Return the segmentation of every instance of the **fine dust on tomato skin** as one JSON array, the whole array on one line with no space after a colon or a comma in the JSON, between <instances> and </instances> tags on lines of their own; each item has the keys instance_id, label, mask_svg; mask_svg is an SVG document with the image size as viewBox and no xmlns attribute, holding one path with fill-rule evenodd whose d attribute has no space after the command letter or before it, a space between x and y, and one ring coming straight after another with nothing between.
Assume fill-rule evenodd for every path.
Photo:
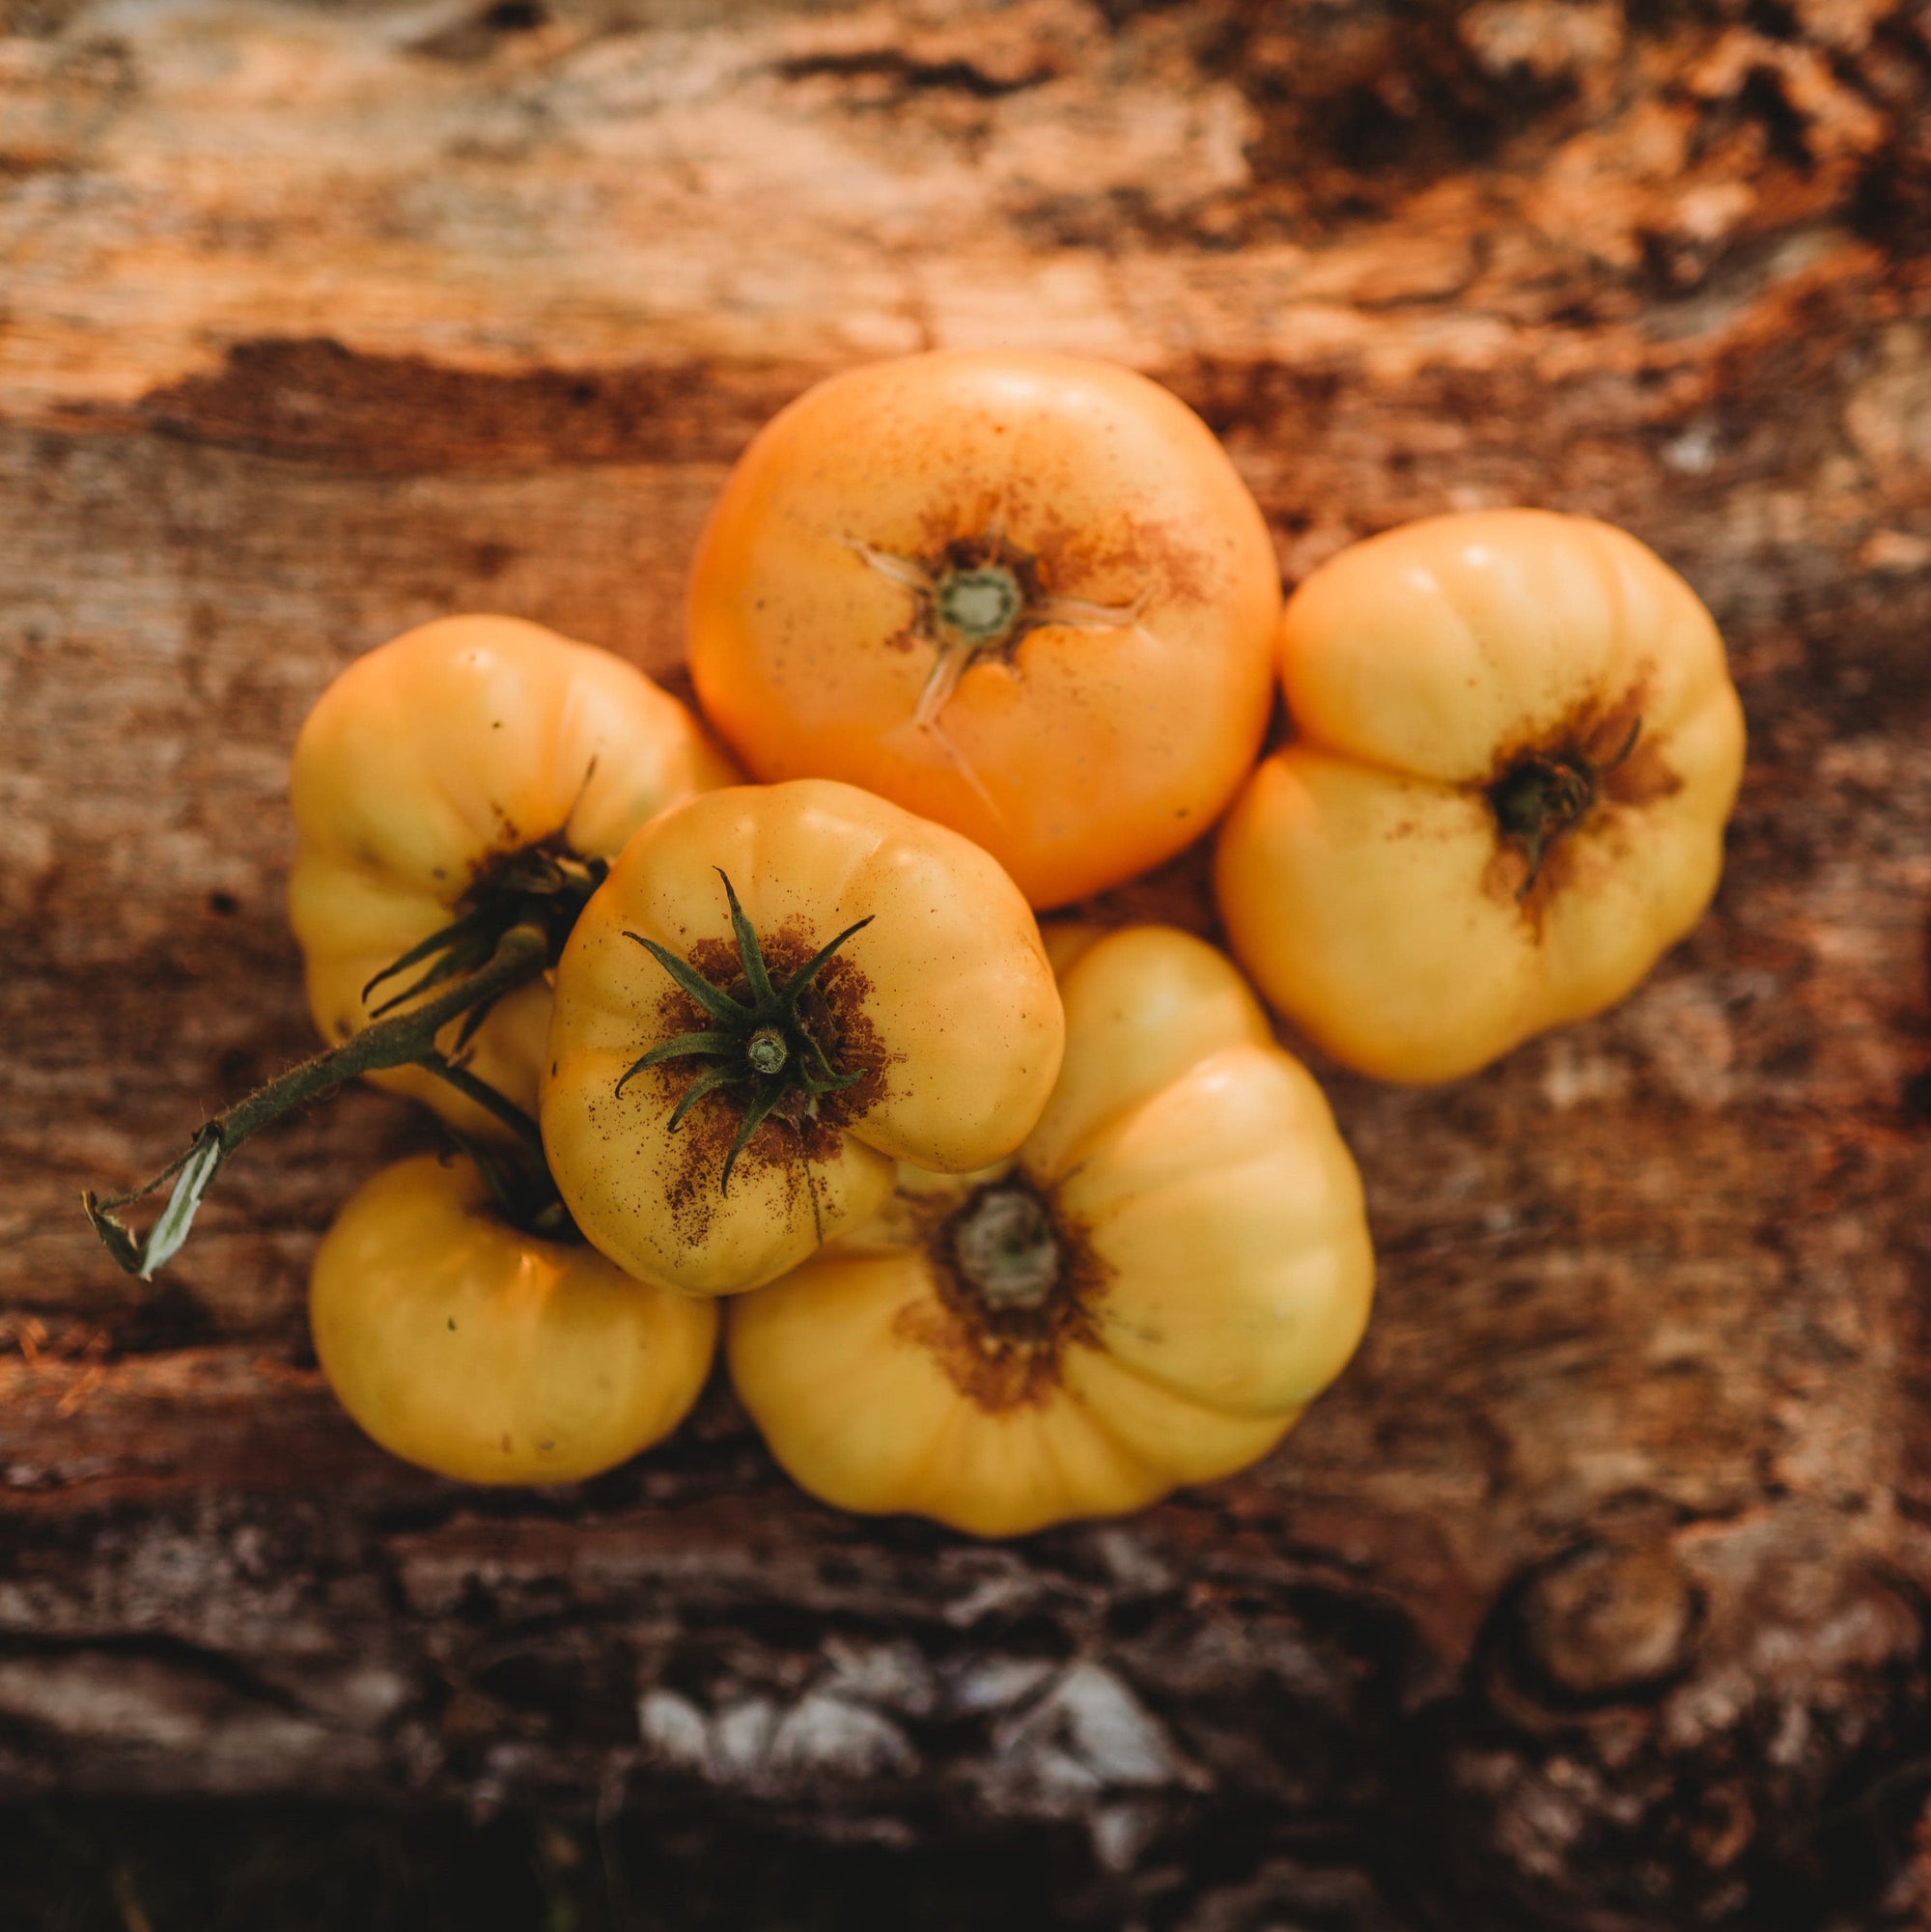
<instances>
[{"instance_id":1,"label":"fine dust on tomato skin","mask_svg":"<svg viewBox=\"0 0 1931 1932\"><path fill-rule=\"evenodd\" d=\"M1211 559L1184 543L1165 527L1121 513L1117 531L1065 521L1047 506L1026 509L1015 519L1002 498L983 514L932 516L924 518L920 547L902 557L854 532L846 541L867 562L897 561L933 585L952 574L996 567L1012 574L1021 602L1008 629L975 655L976 661L1011 661L1024 638L1044 629L1102 630L1133 628L1149 605L1204 602L1218 590L1218 575ZM906 623L882 640L885 648L904 652L923 645L941 648L948 642L931 595L907 583L917 604ZM1025 546L1014 541L1008 530L1015 522L1028 535Z\"/></svg>"},{"instance_id":2,"label":"fine dust on tomato skin","mask_svg":"<svg viewBox=\"0 0 1931 1932\"><path fill-rule=\"evenodd\" d=\"M1123 507L1101 518L1075 522L1057 512L1050 477L1034 477L1025 490L993 485L920 518L918 543L903 552L876 541L877 532L846 531L842 541L865 565L900 585L913 601L905 622L876 641L895 655L929 649L936 654L931 679L912 714L917 727L944 742L942 714L963 681L981 666L995 665L1021 676L1021 647L1037 632L1084 633L1142 630L1148 611L1209 602L1222 587L1217 561L1164 525ZM946 587L962 577L988 574L1003 577L1011 610L986 634L967 637L945 622Z\"/></svg>"},{"instance_id":3,"label":"fine dust on tomato skin","mask_svg":"<svg viewBox=\"0 0 1931 1932\"><path fill-rule=\"evenodd\" d=\"M932 506L917 514L918 548L925 562L939 564L954 542L1014 543L1047 573L1041 589L1082 595L1124 573L1159 578L1161 588L1176 602L1210 598L1219 589L1222 573L1210 553L1182 538L1161 518L1144 514L1151 490L1123 490L1093 516L1070 517L1062 506L1087 492L1087 462L1078 453L1043 453L1023 474L1011 470L1009 457L982 441L983 434L1004 434L996 420L974 426L967 421L947 431L961 444L979 447L977 459L951 470ZM905 467L925 472L925 463L908 455Z\"/></svg>"},{"instance_id":4,"label":"fine dust on tomato skin","mask_svg":"<svg viewBox=\"0 0 1931 1932\"><path fill-rule=\"evenodd\" d=\"M1179 538L1169 526L1123 511L1113 521L1074 525L1046 509L1034 518L1040 567L1049 594L1073 595L1100 602L1121 602L1116 590L1100 597L1101 586L1126 586L1128 599L1180 604L1204 602L1220 592L1225 572L1209 555Z\"/></svg>"},{"instance_id":5,"label":"fine dust on tomato skin","mask_svg":"<svg viewBox=\"0 0 1931 1932\"><path fill-rule=\"evenodd\" d=\"M865 1006L872 983L853 961L835 955L802 998L808 1027L838 1075L860 1074L852 1085L819 1097L812 1112L782 1104L757 1129L740 1153L735 1173L776 1172L785 1188L788 1208L807 1193L817 1216L814 1164L822 1166L844 1158L844 1131L889 1096L887 1071L898 1057L885 1047ZM699 1100L685 1118L673 1142L675 1169L664 1176L664 1199L680 1238L694 1247L702 1244L723 1203L720 1182L724 1163L743 1116L742 1104L719 1089ZM794 920L762 938L762 951L771 978L781 986L816 954L821 940ZM751 993L734 943L714 938L691 945L687 961L708 981L739 998ZM713 1023L682 991L669 984L659 998L647 1035L636 1050ZM697 1075L701 1062L671 1060L646 1071L631 1086L646 1089L650 1103L670 1113Z\"/></svg>"},{"instance_id":6,"label":"fine dust on tomato skin","mask_svg":"<svg viewBox=\"0 0 1931 1932\"><path fill-rule=\"evenodd\" d=\"M961 1394L990 1414L1048 1403L1061 1385L1061 1361L1067 1348L1102 1346L1092 1311L1114 1272L1093 1249L1086 1228L1016 1173L978 1188L949 1212L943 1201L901 1195L920 1237L937 1300L910 1302L895 1317L895 1332L931 1354ZM1042 1292L1021 1303L994 1304L962 1254L960 1233L1001 1197L1010 1197L1034 1212L1051 1250L1050 1281Z\"/></svg>"},{"instance_id":7,"label":"fine dust on tomato skin","mask_svg":"<svg viewBox=\"0 0 1931 1932\"><path fill-rule=\"evenodd\" d=\"M1639 684L1612 704L1589 703L1580 706L1554 729L1506 745L1472 790L1487 800L1496 816L1496 850L1483 875L1482 888L1491 898L1514 903L1538 939L1552 900L1566 890L1586 889L1585 853L1608 842L1621 854L1631 836L1626 815L1680 792L1682 777L1665 763L1660 744L1643 733L1644 686ZM1505 787L1530 765L1568 770L1587 792L1577 811L1550 830L1538 849L1509 830L1500 802Z\"/></svg>"}]
</instances>

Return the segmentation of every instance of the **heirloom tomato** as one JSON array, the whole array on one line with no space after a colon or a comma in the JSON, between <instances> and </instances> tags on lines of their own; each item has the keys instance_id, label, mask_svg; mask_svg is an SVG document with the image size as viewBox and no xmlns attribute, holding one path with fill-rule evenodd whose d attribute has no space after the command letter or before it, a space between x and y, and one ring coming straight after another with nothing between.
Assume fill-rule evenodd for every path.
<instances>
[{"instance_id":1,"label":"heirloom tomato","mask_svg":"<svg viewBox=\"0 0 1931 1932\"><path fill-rule=\"evenodd\" d=\"M631 839L584 910L559 964L540 1117L556 1186L585 1235L625 1270L700 1295L731 1294L773 1278L889 1193L899 1159L949 1171L977 1167L1010 1151L1034 1125L1060 1065L1063 1013L1030 909L992 856L958 834L842 783L803 781L709 792L658 816Z\"/></svg>"},{"instance_id":2,"label":"heirloom tomato","mask_svg":"<svg viewBox=\"0 0 1931 1932\"><path fill-rule=\"evenodd\" d=\"M520 919L537 918L559 945L573 914L630 833L662 806L737 775L679 702L619 658L517 619L470 615L424 624L355 660L327 687L301 728L290 784L298 840L290 891L291 918L305 958L308 997L317 1026L331 1044L348 1039L431 968L424 962L392 976L384 971L439 932L455 935L442 959L450 969L482 965L499 935ZM487 1014L463 1056L468 1071L527 1111L534 1108L549 1013L548 989L538 979L508 993ZM430 1072L412 1065L370 1076L379 1084L425 1101L467 1132L500 1134L498 1123ZM461 1022L452 1022L440 1042L453 1048Z\"/></svg>"},{"instance_id":3,"label":"heirloom tomato","mask_svg":"<svg viewBox=\"0 0 1931 1932\"><path fill-rule=\"evenodd\" d=\"M1141 927L1057 946L1068 1026L1064 1067L1045 1113L1011 1163L953 1178L900 1168L898 1190L869 1221L825 1246L785 1278L729 1307L726 1353L737 1390L781 1465L813 1495L855 1512L916 1512L980 1536L1013 1535L1067 1519L1122 1514L1185 1484L1223 1476L1264 1455L1348 1361L1367 1320L1374 1266L1357 1173L1314 1080L1274 1042L1267 1020L1232 965L1206 943L1168 928Z\"/></svg>"},{"instance_id":4,"label":"heirloom tomato","mask_svg":"<svg viewBox=\"0 0 1931 1932\"><path fill-rule=\"evenodd\" d=\"M420 1156L380 1171L345 1204L318 1251L311 1279L310 1318L317 1358L339 1401L367 1434L396 1456L441 1473L475 1483L549 1483L581 1480L620 1464L671 1432L702 1389L714 1350L715 1308L629 1277L581 1242L546 1239L522 1231L503 1217L475 1165L466 1158Z\"/></svg>"},{"instance_id":5,"label":"heirloom tomato","mask_svg":"<svg viewBox=\"0 0 1931 1932\"><path fill-rule=\"evenodd\" d=\"M1686 582L1631 535L1586 518L1511 509L1426 518L1354 546L1318 568L1290 600L1280 632L1281 678L1296 735L1261 766L1223 826L1217 857L1217 896L1233 950L1275 1008L1341 1062L1401 1081L1441 1081L1474 1071L1535 1032L1595 1013L1624 996L1697 919L1714 892L1744 756L1743 717L1714 622Z\"/></svg>"},{"instance_id":6,"label":"heirloom tomato","mask_svg":"<svg viewBox=\"0 0 1931 1932\"><path fill-rule=\"evenodd\" d=\"M1049 354L979 351L921 354L859 368L825 381L793 403L756 436L728 482L698 549L689 602L691 672L707 714L760 779L830 776L862 786L967 835L999 857L1036 907L1058 905L1135 876L1202 835L1231 797L1258 752L1271 704L1270 644L1281 599L1276 561L1258 507L1208 428L1170 392L1119 366Z\"/></svg>"}]
</instances>

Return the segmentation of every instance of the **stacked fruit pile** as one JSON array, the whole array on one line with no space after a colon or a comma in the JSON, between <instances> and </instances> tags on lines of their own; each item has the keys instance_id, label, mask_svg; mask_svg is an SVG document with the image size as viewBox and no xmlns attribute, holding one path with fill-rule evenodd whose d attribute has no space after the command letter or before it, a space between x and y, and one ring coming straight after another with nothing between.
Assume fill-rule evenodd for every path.
<instances>
[{"instance_id":1,"label":"stacked fruit pile","mask_svg":"<svg viewBox=\"0 0 1931 1932\"><path fill-rule=\"evenodd\" d=\"M1715 887L1744 742L1716 628L1691 589L1636 540L1595 521L1521 509L1437 518L1355 545L1313 573L1285 608L1264 518L1211 433L1170 394L1128 371L1057 357L923 355L854 371L800 397L752 442L715 508L691 577L688 661L707 720L757 782L747 784L684 706L615 658L509 618L450 618L360 658L323 694L295 745L293 915L326 1051L212 1121L167 1172L171 1198L144 1241L90 1196L89 1214L123 1264L149 1274L175 1251L220 1162L257 1128L313 1094L362 1074L434 1106L459 1151L393 1166L348 1202L316 1257L310 1312L320 1363L350 1414L395 1454L473 1482L576 1480L631 1457L676 1426L708 1376L723 1300L731 1378L780 1463L811 1492L854 1511L913 1511L986 1536L1129 1509L1262 1456L1342 1368L1366 1324L1373 1267L1359 1179L1321 1094L1226 956L1172 928L1034 920L1160 865L1219 822L1214 884L1229 946L1277 1014L1337 1062L1390 1080L1445 1080L1623 996L1699 915ZM1262 758L1278 677L1287 729Z\"/></svg>"}]
</instances>

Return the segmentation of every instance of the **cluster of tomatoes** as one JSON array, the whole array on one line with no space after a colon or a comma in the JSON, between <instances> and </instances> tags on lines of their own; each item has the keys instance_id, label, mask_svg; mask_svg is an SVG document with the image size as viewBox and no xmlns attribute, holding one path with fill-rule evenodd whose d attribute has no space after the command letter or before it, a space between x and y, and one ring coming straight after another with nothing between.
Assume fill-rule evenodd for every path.
<instances>
[{"instance_id":1,"label":"cluster of tomatoes","mask_svg":"<svg viewBox=\"0 0 1931 1932\"><path fill-rule=\"evenodd\" d=\"M709 725L615 657L507 618L450 618L361 658L322 697L295 747L293 914L333 1078L363 1071L435 1106L464 1152L401 1162L346 1205L316 1257L310 1309L321 1366L355 1420L396 1454L473 1482L561 1482L616 1465L666 1435L697 1397L723 1324L732 1381L779 1462L810 1492L854 1511L913 1511L986 1536L1126 1510L1261 1457L1343 1367L1365 1327L1374 1270L1358 1176L1321 1094L1248 989L1338 1062L1393 1080L1443 1080L1625 994L1709 901L1742 763L1742 720L1715 628L1690 588L1636 540L1593 520L1518 510L1432 518L1357 545L1317 569L1285 608L1264 518L1210 431L1167 391L1123 369L1058 357L986 353L920 355L856 370L809 391L763 430L731 476L696 556L689 605L689 667ZM1123 883L1218 824L1215 889L1233 956L1173 929L1034 918ZM1290 731L1262 758L1278 679Z\"/></svg>"}]
</instances>

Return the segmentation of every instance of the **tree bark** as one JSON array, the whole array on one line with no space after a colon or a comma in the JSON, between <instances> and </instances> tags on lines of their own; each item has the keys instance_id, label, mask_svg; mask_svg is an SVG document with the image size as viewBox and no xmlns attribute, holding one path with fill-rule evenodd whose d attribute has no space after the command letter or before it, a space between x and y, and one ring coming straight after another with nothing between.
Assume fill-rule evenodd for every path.
<instances>
[{"instance_id":1,"label":"tree bark","mask_svg":"<svg viewBox=\"0 0 1931 1932\"><path fill-rule=\"evenodd\" d=\"M704 11L636 3L136 9L16 0L0 51L0 1792L295 1793L578 1804L916 1848L1071 1834L1066 1912L1177 1926L1894 1927L1930 1923L1931 1360L1926 917L1931 880L1931 25L1889 0L1682 6L1085 3ZM336 1412L305 1350L304 1272L334 1205L426 1129L396 1102L347 1093L239 1155L160 1285L117 1276L79 1217L78 1190L137 1182L214 1108L311 1047L283 900L286 757L304 711L350 656L433 614L506 609L612 648L676 684L683 572L713 493L756 425L810 380L867 356L1000 340L1121 357L1171 384L1219 431L1268 514L1290 583L1352 538L1441 508L1530 501L1623 522L1688 574L1726 632L1753 745L1717 907L1630 1002L1443 1090L1393 1090L1317 1065L1364 1172L1381 1266L1375 1325L1346 1378L1261 1468L1127 1521L983 1547L916 1524L842 1518L787 1488L720 1383L667 1448L577 1490L486 1496L386 1460ZM1213 927L1197 852L1102 909Z\"/></svg>"}]
</instances>

